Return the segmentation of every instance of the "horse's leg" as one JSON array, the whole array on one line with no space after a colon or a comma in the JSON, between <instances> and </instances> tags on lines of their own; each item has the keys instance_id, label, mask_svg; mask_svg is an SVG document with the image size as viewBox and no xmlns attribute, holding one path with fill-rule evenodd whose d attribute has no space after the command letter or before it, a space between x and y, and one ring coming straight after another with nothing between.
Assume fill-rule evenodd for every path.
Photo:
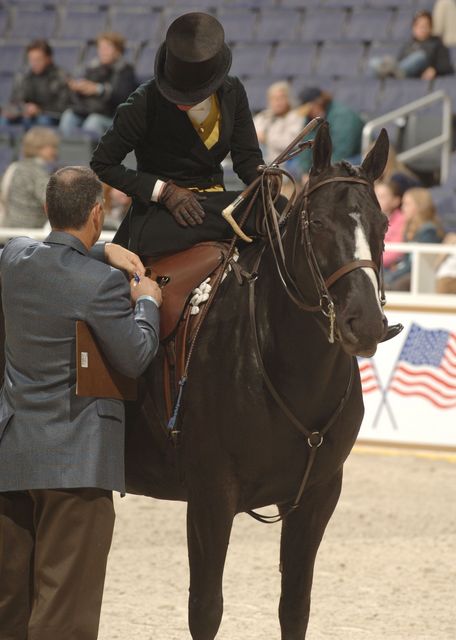
<instances>
[{"instance_id":1,"label":"horse's leg","mask_svg":"<svg viewBox=\"0 0 456 640\"><path fill-rule=\"evenodd\" d=\"M218 488L214 483L205 486L193 487L189 498L187 514L187 529L190 571L189 618L189 628L193 640L214 640L222 619L223 607L222 580L225 561L232 525L236 511L237 489Z\"/></svg>"},{"instance_id":2,"label":"horse's leg","mask_svg":"<svg viewBox=\"0 0 456 640\"><path fill-rule=\"evenodd\" d=\"M285 519L282 526L281 551L282 585L279 613L282 636L282 640L301 640L305 638L309 619L312 581L314 567L317 551L327 524L332 515L339 498L342 481L342 469L326 483L312 488L304 495L301 505Z\"/></svg>"}]
</instances>

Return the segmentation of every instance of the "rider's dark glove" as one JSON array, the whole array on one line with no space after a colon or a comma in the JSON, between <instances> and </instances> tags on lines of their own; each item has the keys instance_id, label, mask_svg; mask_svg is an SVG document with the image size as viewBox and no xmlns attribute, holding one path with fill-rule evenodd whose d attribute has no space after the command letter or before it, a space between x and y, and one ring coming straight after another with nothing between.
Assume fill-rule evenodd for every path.
<instances>
[{"instance_id":1,"label":"rider's dark glove","mask_svg":"<svg viewBox=\"0 0 456 640\"><path fill-rule=\"evenodd\" d=\"M191 226L195 226L202 223L205 216L205 213L200 203L206 196L194 192L188 189L177 186L171 181L167 181L163 187L159 198L159 202L165 205L178 223L184 227Z\"/></svg>"}]
</instances>

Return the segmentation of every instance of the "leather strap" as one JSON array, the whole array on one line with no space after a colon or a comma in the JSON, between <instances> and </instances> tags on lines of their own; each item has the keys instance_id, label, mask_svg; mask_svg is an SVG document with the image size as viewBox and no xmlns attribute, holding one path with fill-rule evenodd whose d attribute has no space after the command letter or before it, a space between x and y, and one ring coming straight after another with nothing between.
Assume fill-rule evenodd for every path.
<instances>
[{"instance_id":1,"label":"leather strap","mask_svg":"<svg viewBox=\"0 0 456 640\"><path fill-rule=\"evenodd\" d=\"M345 275L349 273L354 270L361 268L372 268L378 276L378 268L376 264L371 260L357 260L346 264L341 267L337 270L329 277L325 280L325 284L328 289L338 280Z\"/></svg>"}]
</instances>

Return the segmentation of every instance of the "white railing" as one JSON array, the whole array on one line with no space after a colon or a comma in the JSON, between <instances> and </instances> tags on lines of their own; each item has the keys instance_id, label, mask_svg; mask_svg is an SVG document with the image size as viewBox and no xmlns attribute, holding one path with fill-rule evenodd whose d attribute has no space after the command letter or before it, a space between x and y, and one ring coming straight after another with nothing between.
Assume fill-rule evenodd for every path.
<instances>
[{"instance_id":1,"label":"white railing","mask_svg":"<svg viewBox=\"0 0 456 640\"><path fill-rule=\"evenodd\" d=\"M14 237L24 236L36 239L37 240L43 240L50 234L50 228L46 227L40 228L27 228L5 227L0 227L0 244L3 244L10 239ZM115 233L114 231L103 231L99 240L107 242L111 241Z\"/></svg>"},{"instance_id":2,"label":"white railing","mask_svg":"<svg viewBox=\"0 0 456 640\"><path fill-rule=\"evenodd\" d=\"M438 102L442 102L442 130L441 134L398 154L398 160L406 163L410 160L425 155L430 151L439 147L441 154L440 181L443 185L448 179L450 167L452 132L452 105L450 97L444 91L439 90L367 122L363 129L362 136L362 154L365 155L371 142L373 133L383 126L398 120Z\"/></svg>"}]
</instances>

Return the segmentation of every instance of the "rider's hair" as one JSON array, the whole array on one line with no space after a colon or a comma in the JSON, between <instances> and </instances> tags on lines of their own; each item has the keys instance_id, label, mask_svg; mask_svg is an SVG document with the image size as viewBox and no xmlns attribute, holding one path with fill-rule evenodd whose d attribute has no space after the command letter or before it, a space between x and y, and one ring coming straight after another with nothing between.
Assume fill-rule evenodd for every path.
<instances>
[{"instance_id":1,"label":"rider's hair","mask_svg":"<svg viewBox=\"0 0 456 640\"><path fill-rule=\"evenodd\" d=\"M98 203L103 204L103 193L102 184L92 170L83 166L69 166L61 169L52 174L47 185L46 196L47 213L52 229L81 229L86 223L93 208Z\"/></svg>"}]
</instances>

